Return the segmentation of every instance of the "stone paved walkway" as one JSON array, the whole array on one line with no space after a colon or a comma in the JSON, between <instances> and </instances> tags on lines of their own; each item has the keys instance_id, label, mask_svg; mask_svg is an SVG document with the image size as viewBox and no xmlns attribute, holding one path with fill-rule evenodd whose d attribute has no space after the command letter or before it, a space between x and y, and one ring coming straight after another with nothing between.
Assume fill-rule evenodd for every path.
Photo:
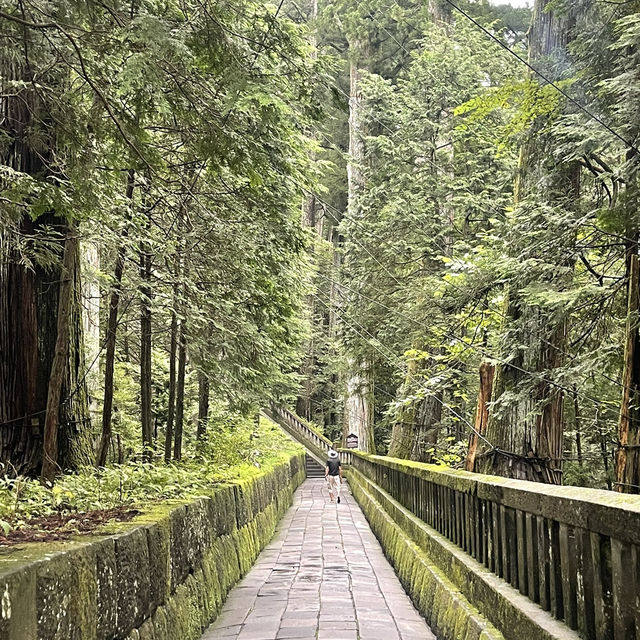
<instances>
[{"instance_id":1,"label":"stone paved walkway","mask_svg":"<svg viewBox=\"0 0 640 640\"><path fill-rule=\"evenodd\" d=\"M293 505L283 519L273 541L262 553L251 571L230 594L220 616L205 633L201 640L266 640L289 639L312 640L435 640L424 619L418 614L386 559L363 514L347 488L343 488L342 503L337 505L330 503L323 479L310 479L296 492Z\"/></svg>"}]
</instances>

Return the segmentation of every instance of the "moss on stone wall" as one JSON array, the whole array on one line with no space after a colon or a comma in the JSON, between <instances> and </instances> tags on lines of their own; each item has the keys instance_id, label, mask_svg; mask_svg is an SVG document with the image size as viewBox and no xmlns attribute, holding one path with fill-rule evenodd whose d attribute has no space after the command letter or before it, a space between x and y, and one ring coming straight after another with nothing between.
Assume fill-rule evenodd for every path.
<instances>
[{"instance_id":1,"label":"moss on stone wall","mask_svg":"<svg viewBox=\"0 0 640 640\"><path fill-rule=\"evenodd\" d=\"M509 640L532 638L539 640L578 640L578 634L543 610L435 531L406 509L380 488L355 470L350 470L349 477L355 496L369 505L365 512L376 532L375 521L380 518L391 523L394 534L403 539L407 545L418 551L430 566L429 573L440 577L437 583L432 583L421 564L413 562L409 573L401 566L396 568L406 589L416 601L418 607L429 620L444 615L445 625L440 632L443 638L476 638L475 630L462 627L462 619L470 619L461 603L473 602L473 611L481 613ZM386 553L390 550L385 525L379 537ZM453 594L452 607L446 605ZM454 592L447 592L446 584L452 588ZM446 591L438 591L437 584ZM405 554L400 561L407 562Z\"/></svg>"},{"instance_id":2,"label":"moss on stone wall","mask_svg":"<svg viewBox=\"0 0 640 640\"><path fill-rule=\"evenodd\" d=\"M383 504L387 515L402 532L409 539L429 558L431 563L458 589L467 600L473 602L475 608L486 616L504 635L508 640L520 640L524 638L535 638L539 640L578 640L578 634L560 621L556 620L547 612L524 596L516 589L498 577L439 533L427 525L376 485L354 470L352 481L361 486L377 504Z\"/></svg>"},{"instance_id":3,"label":"moss on stone wall","mask_svg":"<svg viewBox=\"0 0 640 640\"><path fill-rule=\"evenodd\" d=\"M305 478L303 454L296 454L287 462L241 482L217 487L211 495L185 504L162 504L127 525L120 523L105 529L101 538L63 543L32 545L10 550L0 560L0 639L5 640L103 640L115 638L138 640L186 640L199 638L204 629L218 614L229 590L249 569L262 549L272 537L278 522L291 503L293 492Z\"/></svg>"},{"instance_id":4,"label":"moss on stone wall","mask_svg":"<svg viewBox=\"0 0 640 640\"><path fill-rule=\"evenodd\" d=\"M374 533L379 540L389 560L394 567L403 586L414 602L416 607L426 619L440 640L504 640L503 635L476 609L467 600L447 577L392 519L381 504L370 494L356 472L348 472L349 483L354 496L360 505L367 518Z\"/></svg>"}]
</instances>

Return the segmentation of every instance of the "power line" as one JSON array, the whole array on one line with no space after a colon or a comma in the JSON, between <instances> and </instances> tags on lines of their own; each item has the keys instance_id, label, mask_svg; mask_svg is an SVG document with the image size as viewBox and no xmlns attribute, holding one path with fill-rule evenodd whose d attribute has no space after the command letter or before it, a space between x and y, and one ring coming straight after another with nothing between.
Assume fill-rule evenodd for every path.
<instances>
[{"instance_id":1,"label":"power line","mask_svg":"<svg viewBox=\"0 0 640 640\"><path fill-rule=\"evenodd\" d=\"M344 308L329 299L328 304L316 294L312 294L314 298L329 310L333 307L338 311L343 322L362 339L390 362L398 365L406 375L408 371L406 363L387 346L367 330L358 322L350 316L347 322ZM589 461L601 460L601 456L594 454L585 454L579 457L575 456L564 456L560 458L532 458L501 449L492 444L484 435L480 434L470 422L445 403L430 389L425 385L417 385L425 392L462 421L474 433L489 445L490 450L482 455L497 453L509 457L525 459L530 462L538 460L547 461L574 461L578 460ZM385 390L373 384L374 388L381 392L393 401L398 399ZM371 340L362 335L350 322L357 324ZM332 402L336 400L321 390L320 394ZM377 345L381 345L390 354L391 358L378 349ZM436 444L428 443L432 446L439 448Z\"/></svg>"},{"instance_id":2,"label":"power line","mask_svg":"<svg viewBox=\"0 0 640 640\"><path fill-rule=\"evenodd\" d=\"M630 148L637 154L640 154L640 149L616 131L599 117L569 94L550 78L510 48L508 45L498 38L482 25L468 13L451 0L445 0L448 4L470 21L504 49L537 75L578 108Z\"/></svg>"},{"instance_id":3,"label":"power line","mask_svg":"<svg viewBox=\"0 0 640 640\"><path fill-rule=\"evenodd\" d=\"M385 265L380 262L367 248L367 247L358 241L356 237L353 236L349 239L359 246L400 286L404 286ZM543 338L540 340L560 353L574 360L572 354ZM599 371L594 372L619 387L625 386L604 373ZM325 201L315 193L309 192L326 207L340 213L335 207ZM506 320L509 317L501 311L493 307L489 306L487 310ZM439 278L446 285L463 292L463 290L452 282ZM445 314L447 310L437 303L433 300L436 307ZM361 227L360 223L354 219L350 219L357 226L365 229L370 233L366 227ZM535 372L525 371L524 369L519 369L523 372L533 375L542 375ZM330 213L329 214L336 222L340 221ZM466 343L468 348L475 348L472 344ZM374 234L373 237L379 241L383 240ZM344 287L343 283L338 283L334 281L333 283ZM454 337L455 340L461 341L460 338ZM364 295L359 292L355 292L359 295ZM588 398L594 402L598 402L593 399ZM489 357L496 359L493 355ZM451 332L447 337L451 337ZM542 246L547 243L541 243ZM509 366L515 366L510 363ZM548 381L543 378L543 381Z\"/></svg>"},{"instance_id":4,"label":"power line","mask_svg":"<svg viewBox=\"0 0 640 640\"><path fill-rule=\"evenodd\" d=\"M527 461L530 464L536 462L548 462L571 461L571 457L554 458L548 457L533 457L501 449L493 444L486 436L478 431L473 424L444 401L425 384L418 384L418 389L423 391L433 398L445 409L467 426L470 431L487 444L488 450L482 453L478 458L497 454L505 457ZM383 356L389 362L395 364L407 375L408 368L405 362L388 347L359 324L372 341L367 340L354 326L345 321L345 314L343 308L329 299L329 304L314 294L314 298L329 309L333 306L340 314L343 322L370 345L373 349ZM391 359L378 348L378 344L385 348L387 352L391 354ZM563 472L559 469L549 469L555 472Z\"/></svg>"},{"instance_id":5,"label":"power line","mask_svg":"<svg viewBox=\"0 0 640 640\"><path fill-rule=\"evenodd\" d=\"M400 358L388 347L378 339L373 336L367 331L372 341L366 339L351 325L350 327L353 331L370 344L370 346L388 361L400 366L403 371L407 374L406 363ZM475 427L468 420L440 398L430 389L425 385L418 384L419 389L426 392L430 396L437 400L443 407L469 427L471 431L485 442L486 442L492 451L498 450L485 436L475 429ZM340 314L344 322L343 308L331 301L331 304ZM326 307L330 310L330 305L325 302L319 297L315 295L313 296ZM390 359L376 344L377 343L384 347L391 355Z\"/></svg>"},{"instance_id":6,"label":"power line","mask_svg":"<svg viewBox=\"0 0 640 640\"><path fill-rule=\"evenodd\" d=\"M401 285L398 279L363 245L354 238L349 238L359 246L381 267L386 271L397 284ZM369 11L369 17L382 29L408 54L410 53L403 44L399 42L385 26L376 21L372 13ZM390 132L392 138L397 138L399 135L399 131L394 131L373 115L372 119ZM560 353L572 359L572 355L561 348L542 338L542 341ZM524 62L520 57L478 23L475 23L502 46L515 55L519 59ZM554 242L554 238L536 243L527 249L537 248L540 249ZM598 371L597 373L609 381L618 386L622 387L625 386L616 381L605 374ZM311 194L327 207L334 209L337 213L341 213L334 207L315 194ZM425 160L434 168L436 172L443 170L438 166L429 158L425 156ZM489 306L489 310L506 320L506 314ZM319 132L328 143L341 153L343 152L321 132ZM344 220L353 222L357 227L361 224L354 218L345 217ZM336 84L335 88L343 94L346 98L350 99L350 96ZM503 217L506 217L504 213L491 206L491 210ZM445 282L445 284L459 290L462 290L451 282ZM463 187L471 196L477 196L467 187ZM409 142L409 138L400 138L405 142ZM337 222L340 221L333 216L330 216ZM380 237L373 236L380 241ZM430 73L432 79L434 75ZM397 2L393 2L398 6ZM473 20L469 15L468 17ZM614 131L611 131L616 135Z\"/></svg>"},{"instance_id":7,"label":"power line","mask_svg":"<svg viewBox=\"0 0 640 640\"><path fill-rule=\"evenodd\" d=\"M604 401L596 399L582 392L577 392L555 381L545 377L542 373L538 372L530 371L511 362L507 361L492 354L485 349L466 341L446 331L444 335L453 341L458 342L478 352L486 358L498 362L504 366L511 368L524 374L535 378L571 395L576 395L590 401L598 407L606 404ZM422 328L423 324L409 316L378 301L362 293L349 288L343 284L338 283L332 279L317 273L318 276L351 292L379 306L384 309L401 317ZM629 414L626 417L633 421L639 421L640 419Z\"/></svg>"}]
</instances>

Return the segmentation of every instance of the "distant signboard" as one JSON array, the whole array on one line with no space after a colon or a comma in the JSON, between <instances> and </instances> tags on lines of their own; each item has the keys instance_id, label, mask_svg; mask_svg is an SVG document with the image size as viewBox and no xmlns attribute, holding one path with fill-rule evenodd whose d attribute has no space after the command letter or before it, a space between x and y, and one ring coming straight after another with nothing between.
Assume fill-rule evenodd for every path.
<instances>
[{"instance_id":1,"label":"distant signboard","mask_svg":"<svg viewBox=\"0 0 640 640\"><path fill-rule=\"evenodd\" d=\"M349 448L357 449L358 447L358 436L352 433L347 436L346 441L346 447Z\"/></svg>"}]
</instances>

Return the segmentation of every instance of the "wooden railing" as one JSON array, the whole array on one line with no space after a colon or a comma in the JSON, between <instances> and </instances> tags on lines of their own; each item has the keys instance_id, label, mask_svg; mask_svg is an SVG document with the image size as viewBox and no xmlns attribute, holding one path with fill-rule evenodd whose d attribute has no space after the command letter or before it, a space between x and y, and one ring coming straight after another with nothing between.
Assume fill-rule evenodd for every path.
<instances>
[{"instance_id":1,"label":"wooden railing","mask_svg":"<svg viewBox=\"0 0 640 640\"><path fill-rule=\"evenodd\" d=\"M554 486L444 469L439 467L368 455L359 452L342 451L343 459L423 521L554 616L590 640L640 640L640 498L599 490Z\"/></svg>"},{"instance_id":2,"label":"wooden railing","mask_svg":"<svg viewBox=\"0 0 640 640\"><path fill-rule=\"evenodd\" d=\"M294 413L284 407L275 405L270 408L267 413L274 419L281 423L285 423L282 426L288 427L288 431L301 442L304 446L306 446L319 456L326 457L328 450L333 447L333 443L329 439L313 430L306 424ZM344 463L346 454L340 453L342 463Z\"/></svg>"}]
</instances>

